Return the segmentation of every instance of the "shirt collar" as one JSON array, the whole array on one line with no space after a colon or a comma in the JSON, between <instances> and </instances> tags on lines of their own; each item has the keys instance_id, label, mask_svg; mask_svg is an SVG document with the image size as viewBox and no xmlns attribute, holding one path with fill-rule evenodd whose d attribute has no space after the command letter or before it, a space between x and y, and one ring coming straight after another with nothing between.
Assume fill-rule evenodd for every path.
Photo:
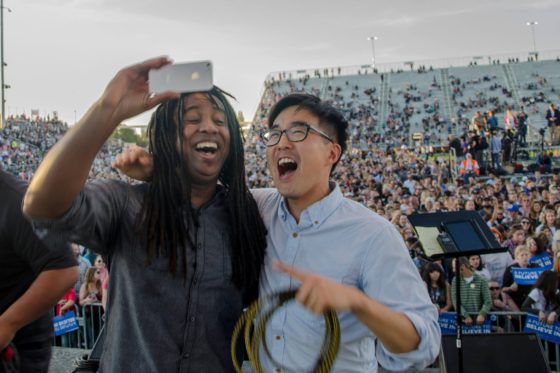
<instances>
[{"instance_id":1,"label":"shirt collar","mask_svg":"<svg viewBox=\"0 0 560 373\"><path fill-rule=\"evenodd\" d=\"M313 226L318 226L324 222L338 207L344 198L339 186L336 182L330 181L329 184L330 193L322 199L314 203L303 211L300 217L300 221L298 225L302 228ZM282 198L278 209L278 216L285 222L290 215L285 198Z\"/></svg>"},{"instance_id":2,"label":"shirt collar","mask_svg":"<svg viewBox=\"0 0 560 373\"><path fill-rule=\"evenodd\" d=\"M191 206L193 211L202 212L207 210L216 204L221 202L227 198L228 194L228 190L221 184L217 184L215 193L207 202L200 206L196 208ZM185 201L180 209L184 212L188 211L188 206Z\"/></svg>"}]
</instances>

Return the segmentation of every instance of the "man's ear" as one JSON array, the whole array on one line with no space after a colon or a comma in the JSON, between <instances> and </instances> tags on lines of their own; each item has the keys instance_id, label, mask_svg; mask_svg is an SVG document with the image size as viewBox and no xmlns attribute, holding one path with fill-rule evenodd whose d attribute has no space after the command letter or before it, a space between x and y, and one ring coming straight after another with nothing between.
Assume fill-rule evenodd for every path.
<instances>
[{"instance_id":1,"label":"man's ear","mask_svg":"<svg viewBox=\"0 0 560 373\"><path fill-rule=\"evenodd\" d=\"M329 155L328 159L332 166L333 165L338 161L341 156L342 151L341 146L337 143L332 143L332 145L330 148Z\"/></svg>"}]
</instances>

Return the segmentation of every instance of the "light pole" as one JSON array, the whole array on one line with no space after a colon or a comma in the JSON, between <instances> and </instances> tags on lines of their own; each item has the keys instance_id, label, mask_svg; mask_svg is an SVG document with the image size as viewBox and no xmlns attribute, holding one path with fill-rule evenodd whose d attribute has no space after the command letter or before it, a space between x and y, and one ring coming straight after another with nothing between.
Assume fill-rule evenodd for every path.
<instances>
[{"instance_id":1,"label":"light pole","mask_svg":"<svg viewBox=\"0 0 560 373\"><path fill-rule=\"evenodd\" d=\"M533 44L533 51L535 56L537 56L535 33L535 26L539 24L538 23L537 21L530 21L526 22L526 25L531 27L532 36Z\"/></svg>"},{"instance_id":2,"label":"light pole","mask_svg":"<svg viewBox=\"0 0 560 373\"><path fill-rule=\"evenodd\" d=\"M7 88L4 81L4 68L6 65L4 58L4 18L3 20L4 12L5 8L8 12L12 12L10 8L4 7L3 0L0 0L0 52L1 56L0 63L0 74L1 96L1 119L0 128L4 128L5 114L5 88Z\"/></svg>"},{"instance_id":3,"label":"light pole","mask_svg":"<svg viewBox=\"0 0 560 373\"><path fill-rule=\"evenodd\" d=\"M369 36L371 37L367 37L367 40L371 41L372 53L372 68L375 68L375 40L378 40L378 37L376 36Z\"/></svg>"}]
</instances>

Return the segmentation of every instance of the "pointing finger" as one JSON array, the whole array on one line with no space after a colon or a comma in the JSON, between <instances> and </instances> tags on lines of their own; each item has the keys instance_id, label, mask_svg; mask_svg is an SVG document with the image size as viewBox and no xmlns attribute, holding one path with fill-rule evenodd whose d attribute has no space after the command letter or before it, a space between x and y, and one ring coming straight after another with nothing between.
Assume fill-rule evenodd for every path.
<instances>
[{"instance_id":1,"label":"pointing finger","mask_svg":"<svg viewBox=\"0 0 560 373\"><path fill-rule=\"evenodd\" d=\"M280 272L283 272L302 282L307 278L307 274L291 266L288 266L281 262L276 260L274 260L272 264L274 269Z\"/></svg>"}]
</instances>

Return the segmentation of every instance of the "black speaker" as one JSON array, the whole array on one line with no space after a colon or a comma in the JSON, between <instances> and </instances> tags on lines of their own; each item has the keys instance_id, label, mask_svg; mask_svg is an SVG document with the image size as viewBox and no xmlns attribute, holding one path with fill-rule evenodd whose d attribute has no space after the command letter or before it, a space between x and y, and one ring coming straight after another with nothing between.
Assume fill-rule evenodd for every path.
<instances>
[{"instance_id":1,"label":"black speaker","mask_svg":"<svg viewBox=\"0 0 560 373\"><path fill-rule=\"evenodd\" d=\"M497 333L495 334L480 334L476 335L470 334L462 336L463 356L463 373L497 373L501 372L514 373L550 373L550 369L544 354L540 339L535 333ZM458 373L456 335L443 335L442 340L442 348L440 354L440 370L445 373Z\"/></svg>"}]
</instances>

